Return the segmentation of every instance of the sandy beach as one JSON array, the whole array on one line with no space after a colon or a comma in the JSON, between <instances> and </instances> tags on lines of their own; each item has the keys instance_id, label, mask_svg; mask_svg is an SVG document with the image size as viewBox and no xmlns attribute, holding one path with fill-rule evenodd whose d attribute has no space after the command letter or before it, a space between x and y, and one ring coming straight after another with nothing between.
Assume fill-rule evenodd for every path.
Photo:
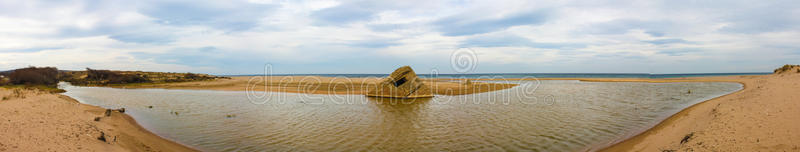
<instances>
[{"instance_id":1,"label":"sandy beach","mask_svg":"<svg viewBox=\"0 0 800 152\"><path fill-rule=\"evenodd\" d=\"M111 112L110 116L105 116L106 109L90 105L82 104L75 100L64 95L54 94L33 90L0 88L0 97L4 97L0 102L0 135L0 151L197 151L193 149L157 136L138 125L134 119L127 115L118 111Z\"/></svg>"}]
</instances>

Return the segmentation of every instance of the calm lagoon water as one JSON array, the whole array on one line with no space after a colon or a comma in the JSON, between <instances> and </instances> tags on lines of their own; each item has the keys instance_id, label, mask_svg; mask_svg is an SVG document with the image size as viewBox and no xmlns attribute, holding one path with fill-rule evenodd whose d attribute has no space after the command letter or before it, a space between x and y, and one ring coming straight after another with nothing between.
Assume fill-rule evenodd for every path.
<instances>
[{"instance_id":1,"label":"calm lagoon water","mask_svg":"<svg viewBox=\"0 0 800 152\"><path fill-rule=\"evenodd\" d=\"M361 95L316 95L270 92L263 98L256 98L243 91L220 91L141 89L120 89L96 87L79 87L61 84L67 95L82 102L107 108L125 108L142 126L159 135L204 151L501 151L583 151L597 149L639 133L682 109L702 101L740 90L742 85L735 83L703 82L679 83L597 82L565 81L522 81L520 86L496 92L456 96L438 96L429 99L405 100L378 98L368 98Z\"/></svg>"}]
</instances>

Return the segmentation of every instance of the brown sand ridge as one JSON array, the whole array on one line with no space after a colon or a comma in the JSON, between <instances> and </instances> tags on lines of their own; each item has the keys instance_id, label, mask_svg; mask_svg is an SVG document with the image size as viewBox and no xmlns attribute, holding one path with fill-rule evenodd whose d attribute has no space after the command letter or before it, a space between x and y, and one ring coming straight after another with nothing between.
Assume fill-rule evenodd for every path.
<instances>
[{"instance_id":1,"label":"brown sand ridge","mask_svg":"<svg viewBox=\"0 0 800 152\"><path fill-rule=\"evenodd\" d=\"M35 90L0 88L0 97L4 97L0 102L0 141L0 151L197 151L190 148L162 138L142 128L129 116L118 111L111 112L110 116L105 116L106 109L94 106L79 103L75 100L62 95L47 93Z\"/></svg>"},{"instance_id":2,"label":"brown sand ridge","mask_svg":"<svg viewBox=\"0 0 800 152\"><path fill-rule=\"evenodd\" d=\"M776 70L773 75L753 76L701 77L695 78L673 79L668 81L721 81L738 82L744 84L744 89L737 92L694 105L670 117L651 129L634 137L602 150L603 151L740 151L800 151L800 108L800 71L800 66L789 66Z\"/></svg>"}]
</instances>

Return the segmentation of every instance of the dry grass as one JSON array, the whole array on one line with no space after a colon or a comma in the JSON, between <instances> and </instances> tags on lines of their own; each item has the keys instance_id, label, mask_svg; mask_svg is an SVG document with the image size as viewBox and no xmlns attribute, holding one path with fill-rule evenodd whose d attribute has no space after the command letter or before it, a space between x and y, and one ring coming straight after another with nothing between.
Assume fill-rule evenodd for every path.
<instances>
[{"instance_id":1,"label":"dry grass","mask_svg":"<svg viewBox=\"0 0 800 152\"><path fill-rule=\"evenodd\" d=\"M774 70L775 75L776 74L789 73L793 71L793 70L797 72L798 73L800 73L800 65L793 65L787 64L779 68Z\"/></svg>"}]
</instances>

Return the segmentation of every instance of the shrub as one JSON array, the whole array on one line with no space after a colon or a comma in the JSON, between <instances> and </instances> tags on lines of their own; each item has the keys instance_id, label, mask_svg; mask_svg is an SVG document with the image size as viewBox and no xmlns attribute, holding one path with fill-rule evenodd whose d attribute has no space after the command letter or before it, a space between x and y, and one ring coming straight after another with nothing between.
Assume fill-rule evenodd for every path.
<instances>
[{"instance_id":1,"label":"shrub","mask_svg":"<svg viewBox=\"0 0 800 152\"><path fill-rule=\"evenodd\" d=\"M205 80L209 80L214 79L219 77L216 77L203 74L187 73L183 75L183 78L185 78L181 81L188 81ZM220 76L219 78L221 78Z\"/></svg>"},{"instance_id":2,"label":"shrub","mask_svg":"<svg viewBox=\"0 0 800 152\"><path fill-rule=\"evenodd\" d=\"M88 68L87 69L87 75L86 79L93 80L107 80L113 77L117 77L119 75L109 70L95 70Z\"/></svg>"},{"instance_id":3,"label":"shrub","mask_svg":"<svg viewBox=\"0 0 800 152\"><path fill-rule=\"evenodd\" d=\"M10 84L27 85L40 85L53 86L57 85L58 81L58 70L53 67L44 67L40 68L34 67L27 67L29 68L18 69L14 70L9 76Z\"/></svg>"},{"instance_id":4,"label":"shrub","mask_svg":"<svg viewBox=\"0 0 800 152\"><path fill-rule=\"evenodd\" d=\"M202 79L203 78L199 75L192 73L188 73L184 75L184 78L187 79L194 80L198 79Z\"/></svg>"},{"instance_id":5,"label":"shrub","mask_svg":"<svg viewBox=\"0 0 800 152\"><path fill-rule=\"evenodd\" d=\"M90 80L99 81L107 81L104 83L111 84L117 84L134 83L138 83L149 82L150 80L138 74L122 74L108 70L92 70L94 69L87 68L87 75L86 79Z\"/></svg>"},{"instance_id":6,"label":"shrub","mask_svg":"<svg viewBox=\"0 0 800 152\"><path fill-rule=\"evenodd\" d=\"M785 72L791 72L790 70L794 69L792 68L800 67L800 65L791 65L787 64L785 65L780 68L774 70L774 73L779 74ZM798 72L800 72L800 69L798 69Z\"/></svg>"},{"instance_id":7,"label":"shrub","mask_svg":"<svg viewBox=\"0 0 800 152\"><path fill-rule=\"evenodd\" d=\"M138 83L149 82L149 80L139 75L125 74L121 74L123 75L118 75L114 77L109 78L108 81L109 79L108 83L113 84L117 84L134 83Z\"/></svg>"},{"instance_id":8,"label":"shrub","mask_svg":"<svg viewBox=\"0 0 800 152\"><path fill-rule=\"evenodd\" d=\"M4 77L6 76L0 76L0 86L5 85L7 85L9 82L10 81L6 78Z\"/></svg>"}]
</instances>

